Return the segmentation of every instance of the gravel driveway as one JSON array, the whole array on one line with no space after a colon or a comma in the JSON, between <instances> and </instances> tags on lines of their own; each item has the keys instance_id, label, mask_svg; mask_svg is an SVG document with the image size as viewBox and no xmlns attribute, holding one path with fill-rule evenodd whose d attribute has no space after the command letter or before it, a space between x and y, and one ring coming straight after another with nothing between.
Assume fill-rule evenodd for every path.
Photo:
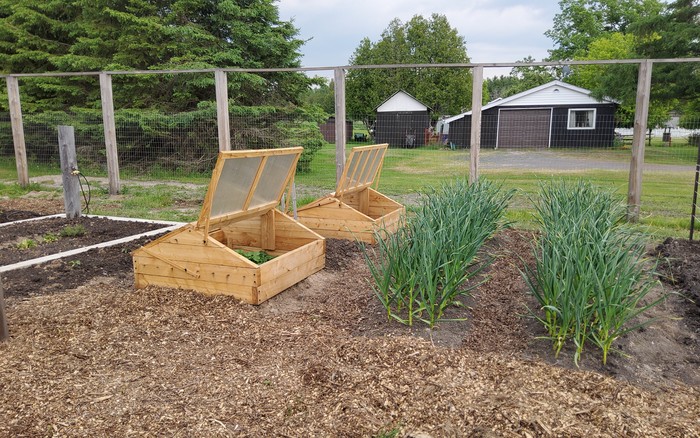
<instances>
[{"instance_id":1,"label":"gravel driveway","mask_svg":"<svg viewBox=\"0 0 700 438\"><path fill-rule=\"evenodd\" d=\"M629 170L630 164L628 160L604 159L597 157L588 157L583 154L574 154L551 150L502 150L482 149L480 153L480 167L484 170L524 169L531 170L554 170L558 171L567 170ZM689 165L651 164L644 164L644 171L683 172L693 171L695 166Z\"/></svg>"}]
</instances>

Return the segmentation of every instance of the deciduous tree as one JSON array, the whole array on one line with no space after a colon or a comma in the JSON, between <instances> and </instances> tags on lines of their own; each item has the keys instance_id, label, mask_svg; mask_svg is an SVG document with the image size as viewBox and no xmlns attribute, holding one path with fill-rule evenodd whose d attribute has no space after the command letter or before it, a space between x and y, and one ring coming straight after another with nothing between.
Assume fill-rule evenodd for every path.
<instances>
[{"instance_id":1,"label":"deciduous tree","mask_svg":"<svg viewBox=\"0 0 700 438\"><path fill-rule=\"evenodd\" d=\"M415 69L401 68L397 69L362 69L352 70L348 73L346 87L348 114L357 115L370 115L376 107L398 90L406 91L431 108L434 114L456 114L471 106L471 71L466 68L427 68ZM411 64L469 63L465 39L451 26L444 15L434 14L429 18L417 15L404 24L398 19L392 20L378 42L372 42L368 37L362 40L350 60L351 65Z\"/></svg>"}]
</instances>

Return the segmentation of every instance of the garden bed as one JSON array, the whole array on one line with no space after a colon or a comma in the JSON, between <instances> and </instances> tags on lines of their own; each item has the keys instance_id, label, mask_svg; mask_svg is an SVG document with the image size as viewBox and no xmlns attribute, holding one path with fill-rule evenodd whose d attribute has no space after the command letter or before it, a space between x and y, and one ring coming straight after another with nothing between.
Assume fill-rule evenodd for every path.
<instances>
[{"instance_id":1,"label":"garden bed","mask_svg":"<svg viewBox=\"0 0 700 438\"><path fill-rule=\"evenodd\" d=\"M514 230L502 232L487 245L486 252L498 257L485 274L491 279L446 316L467 320L441 323L432 331L420 324L410 328L386 320L385 312L372 295L367 268L353 241L326 240L326 268L259 306L248 306L226 297L207 297L193 292L158 288L134 289L130 251L145 243L135 242L83 253L72 267L69 259L2 274L7 300L11 340L0 345L0 435L125 435L129 433L202 436L303 435L368 436L400 430L399 436L422 433L432 436L601 436L697 436L700 425L700 354L698 320L691 317L694 304L675 294L652 312L662 318L643 330L628 334L616 347L631 358L613 354L604 368L592 348L585 353L578 370L567 350L555 361L548 341L535 339L545 333L533 320L521 317L533 303L519 274L520 257L529 258L531 233ZM665 245L658 250L668 257L678 285L679 272L690 272L680 263L698 256L698 245Z\"/></svg>"},{"instance_id":2,"label":"garden bed","mask_svg":"<svg viewBox=\"0 0 700 438\"><path fill-rule=\"evenodd\" d=\"M20 262L69 251L142 233L167 227L167 224L139 221L123 221L100 217L82 217L70 219L63 217L36 218L17 222L7 222L0 226L0 266L6 266Z\"/></svg>"}]
</instances>

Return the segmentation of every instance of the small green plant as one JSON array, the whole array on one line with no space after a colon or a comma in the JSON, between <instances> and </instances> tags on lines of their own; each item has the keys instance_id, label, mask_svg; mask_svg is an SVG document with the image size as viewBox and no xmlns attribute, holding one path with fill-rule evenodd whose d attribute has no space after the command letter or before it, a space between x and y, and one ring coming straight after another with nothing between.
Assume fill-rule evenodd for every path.
<instances>
[{"instance_id":1,"label":"small green plant","mask_svg":"<svg viewBox=\"0 0 700 438\"><path fill-rule=\"evenodd\" d=\"M23 239L23 240L19 242L16 246L16 248L22 250L26 250L31 249L37 246L37 242L35 240L31 239Z\"/></svg>"},{"instance_id":2,"label":"small green plant","mask_svg":"<svg viewBox=\"0 0 700 438\"><path fill-rule=\"evenodd\" d=\"M74 269L80 267L82 264L80 260L76 259L77 260L72 260L68 261L68 266L72 269Z\"/></svg>"},{"instance_id":3,"label":"small green plant","mask_svg":"<svg viewBox=\"0 0 700 438\"><path fill-rule=\"evenodd\" d=\"M400 432L400 428L398 427L394 427L394 428L387 430L383 430L373 436L376 438L396 438L399 436Z\"/></svg>"},{"instance_id":4,"label":"small green plant","mask_svg":"<svg viewBox=\"0 0 700 438\"><path fill-rule=\"evenodd\" d=\"M238 249L236 252L254 263L258 264L262 264L275 258L276 257L269 254L264 251L249 251Z\"/></svg>"},{"instance_id":5,"label":"small green plant","mask_svg":"<svg viewBox=\"0 0 700 438\"><path fill-rule=\"evenodd\" d=\"M80 224L76 225L68 225L63 228L60 233L61 237L77 237L82 236L87 232L84 226Z\"/></svg>"},{"instance_id":6,"label":"small green plant","mask_svg":"<svg viewBox=\"0 0 700 438\"><path fill-rule=\"evenodd\" d=\"M42 236L42 239L44 243L53 243L59 240L60 236L54 233L50 232L48 232Z\"/></svg>"}]
</instances>

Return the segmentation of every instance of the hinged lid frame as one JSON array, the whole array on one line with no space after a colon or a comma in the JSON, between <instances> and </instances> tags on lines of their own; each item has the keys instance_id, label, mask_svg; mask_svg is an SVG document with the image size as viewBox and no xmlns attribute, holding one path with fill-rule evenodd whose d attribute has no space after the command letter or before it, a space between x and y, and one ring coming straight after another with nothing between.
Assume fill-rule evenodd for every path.
<instances>
[{"instance_id":1,"label":"hinged lid frame","mask_svg":"<svg viewBox=\"0 0 700 438\"><path fill-rule=\"evenodd\" d=\"M378 176L381 170L386 151L388 147L387 143L382 144L354 147L349 156L340 179L337 184L334 196L338 198L346 194L357 192L369 187L378 182Z\"/></svg>"},{"instance_id":2,"label":"hinged lid frame","mask_svg":"<svg viewBox=\"0 0 700 438\"><path fill-rule=\"evenodd\" d=\"M279 205L282 196L294 175L299 157L303 151L303 147L228 151L219 152L217 160L199 218L195 228L204 228L204 234L207 235L211 227L224 222L233 221L264 214ZM226 194L221 190L229 190Z\"/></svg>"}]
</instances>

